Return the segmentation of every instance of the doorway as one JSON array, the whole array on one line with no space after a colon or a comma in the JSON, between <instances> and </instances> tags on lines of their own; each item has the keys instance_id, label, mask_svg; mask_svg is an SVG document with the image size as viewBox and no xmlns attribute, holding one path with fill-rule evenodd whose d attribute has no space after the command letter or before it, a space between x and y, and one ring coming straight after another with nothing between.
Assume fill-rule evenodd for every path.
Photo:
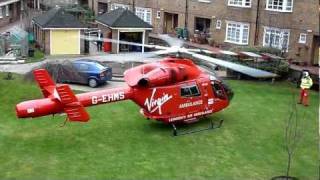
<instances>
[{"instance_id":1,"label":"doorway","mask_svg":"<svg viewBox=\"0 0 320 180\"><path fill-rule=\"evenodd\" d=\"M205 18L196 17L195 20L195 31L197 31L201 33L201 32L205 33L209 33L210 31L211 23L211 19Z\"/></svg>"},{"instance_id":2,"label":"doorway","mask_svg":"<svg viewBox=\"0 0 320 180\"><path fill-rule=\"evenodd\" d=\"M313 41L313 50L312 54L313 53L312 57L313 59L312 64L315 65L319 65L320 59L320 36L314 36Z\"/></svg>"},{"instance_id":3,"label":"doorway","mask_svg":"<svg viewBox=\"0 0 320 180\"><path fill-rule=\"evenodd\" d=\"M178 14L176 14L165 12L164 15L164 27L163 32L166 34L174 34L176 29L178 26Z\"/></svg>"}]
</instances>

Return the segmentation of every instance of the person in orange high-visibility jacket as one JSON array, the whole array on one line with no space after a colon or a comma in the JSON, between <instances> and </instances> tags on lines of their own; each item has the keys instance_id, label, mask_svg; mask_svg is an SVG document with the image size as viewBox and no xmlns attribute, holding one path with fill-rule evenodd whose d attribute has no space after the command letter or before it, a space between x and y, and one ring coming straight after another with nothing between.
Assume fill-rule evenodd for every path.
<instances>
[{"instance_id":1,"label":"person in orange high-visibility jacket","mask_svg":"<svg viewBox=\"0 0 320 180\"><path fill-rule=\"evenodd\" d=\"M309 89L312 87L313 83L313 82L309 74L309 72L305 71L304 70L303 75L301 80L300 89L301 87L300 98L299 104L304 104L302 105L307 106L309 105L308 98L309 95L308 90Z\"/></svg>"}]
</instances>

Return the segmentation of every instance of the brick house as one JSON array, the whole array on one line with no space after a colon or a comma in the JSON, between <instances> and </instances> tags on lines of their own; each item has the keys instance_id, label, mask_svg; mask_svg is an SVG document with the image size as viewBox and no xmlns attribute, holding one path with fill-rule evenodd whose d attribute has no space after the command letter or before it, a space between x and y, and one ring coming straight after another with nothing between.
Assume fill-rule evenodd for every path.
<instances>
[{"instance_id":1,"label":"brick house","mask_svg":"<svg viewBox=\"0 0 320 180\"><path fill-rule=\"evenodd\" d=\"M23 10L24 5L23 7L21 4L23 4L23 1L19 0L0 0L0 27L6 26L7 25L20 19L20 15Z\"/></svg>"},{"instance_id":2,"label":"brick house","mask_svg":"<svg viewBox=\"0 0 320 180\"><path fill-rule=\"evenodd\" d=\"M288 59L309 64L319 64L319 44L320 40L319 29L319 1L315 0L304 1L292 0L177 0L173 1L165 0L88 0L89 7L93 9L97 15L120 7L134 10L139 17L152 25L154 33L173 33L176 27L187 27L191 36L197 31L210 33L213 39L216 44L230 47L233 46L259 46L274 47L282 50L287 53Z\"/></svg>"}]
</instances>

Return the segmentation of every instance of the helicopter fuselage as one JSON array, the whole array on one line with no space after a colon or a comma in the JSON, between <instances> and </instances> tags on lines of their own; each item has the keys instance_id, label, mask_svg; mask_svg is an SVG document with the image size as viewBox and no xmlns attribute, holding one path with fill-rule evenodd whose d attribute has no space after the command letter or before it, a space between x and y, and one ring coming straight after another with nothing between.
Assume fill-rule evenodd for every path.
<instances>
[{"instance_id":1,"label":"helicopter fuselage","mask_svg":"<svg viewBox=\"0 0 320 180\"><path fill-rule=\"evenodd\" d=\"M139 66L126 71L124 75L127 86L117 88L85 93L74 95L68 85L55 86L50 77L45 70L39 70L34 73L40 87L46 98L19 103L16 107L16 113L19 118L31 118L66 112L71 121L78 121L85 122L90 118L83 107L92 106L126 100L131 100L137 104L141 109L140 111L146 118L161 121L167 124L190 123L197 121L200 118L222 110L228 106L233 95L232 91L221 81L207 74L199 69L191 60L172 58L168 58L162 61Z\"/></svg>"}]
</instances>

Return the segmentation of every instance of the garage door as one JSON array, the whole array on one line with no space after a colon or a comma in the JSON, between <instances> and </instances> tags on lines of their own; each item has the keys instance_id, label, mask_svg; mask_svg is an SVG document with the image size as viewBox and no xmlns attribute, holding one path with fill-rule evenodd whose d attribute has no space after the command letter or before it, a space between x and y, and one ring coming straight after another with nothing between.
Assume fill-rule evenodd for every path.
<instances>
[{"instance_id":1,"label":"garage door","mask_svg":"<svg viewBox=\"0 0 320 180\"><path fill-rule=\"evenodd\" d=\"M79 34L80 30L51 30L51 39L50 37L51 42L50 47L51 49L50 54L52 55L71 54L80 54L80 39Z\"/></svg>"}]
</instances>

